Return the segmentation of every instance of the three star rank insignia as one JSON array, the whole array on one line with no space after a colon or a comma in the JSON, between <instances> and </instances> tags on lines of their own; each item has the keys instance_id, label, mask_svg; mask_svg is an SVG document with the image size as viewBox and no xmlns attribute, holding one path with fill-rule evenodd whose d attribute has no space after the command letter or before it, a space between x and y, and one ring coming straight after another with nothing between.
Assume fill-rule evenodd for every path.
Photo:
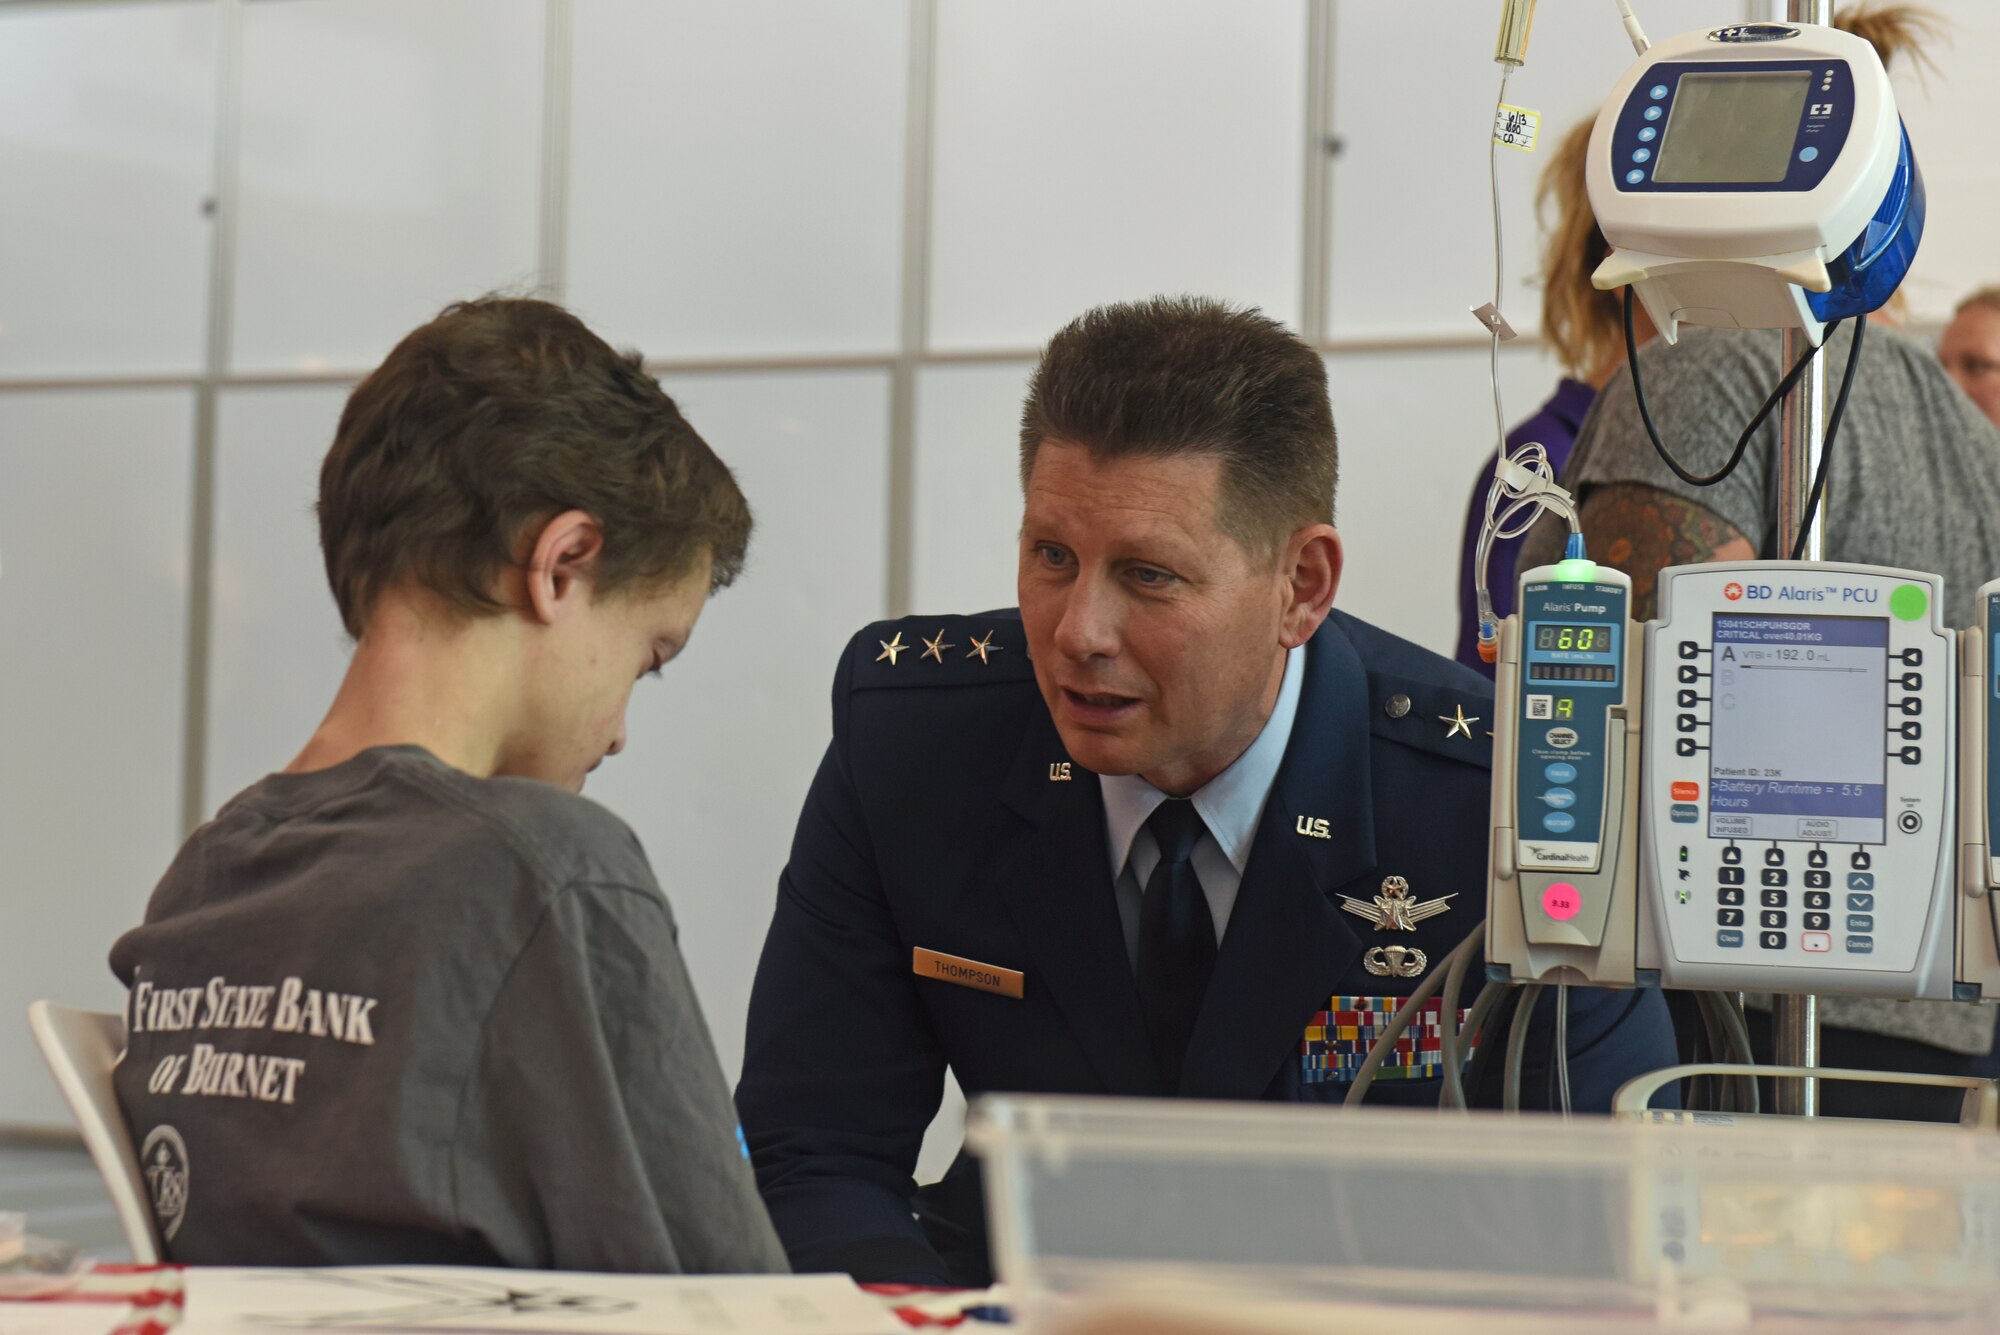
<instances>
[{"instance_id":1,"label":"three star rank insignia","mask_svg":"<svg viewBox=\"0 0 2000 1335\"><path fill-rule=\"evenodd\" d=\"M945 631L942 627L934 638L919 637L925 647L919 659L933 659L940 664L944 663L943 650L957 647L944 641Z\"/></svg>"},{"instance_id":2,"label":"three star rank insignia","mask_svg":"<svg viewBox=\"0 0 2000 1335\"><path fill-rule=\"evenodd\" d=\"M906 651L910 647L902 643L901 631L898 631L891 641L878 641L881 645L883 652L876 658L877 662L887 660L893 666L897 665L899 653Z\"/></svg>"},{"instance_id":3,"label":"three star rank insignia","mask_svg":"<svg viewBox=\"0 0 2000 1335\"><path fill-rule=\"evenodd\" d=\"M983 665L989 663L988 653L1002 651L1005 647L992 644L996 631L989 629L984 637L975 638L970 641L971 646L966 658L977 656Z\"/></svg>"}]
</instances>

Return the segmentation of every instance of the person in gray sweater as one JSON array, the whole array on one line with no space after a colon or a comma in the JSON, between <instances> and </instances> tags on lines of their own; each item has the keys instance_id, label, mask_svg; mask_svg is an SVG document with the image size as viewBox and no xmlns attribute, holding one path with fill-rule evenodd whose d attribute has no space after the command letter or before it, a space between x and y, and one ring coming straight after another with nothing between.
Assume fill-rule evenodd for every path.
<instances>
[{"instance_id":1,"label":"person in gray sweater","mask_svg":"<svg viewBox=\"0 0 2000 1335\"><path fill-rule=\"evenodd\" d=\"M1868 329L1826 480L1827 559L1935 572L1944 576L1945 621L1956 628L1971 624L1978 585L2000 575L2000 434L1921 343L1878 321ZM1770 414L1733 474L1707 489L1688 486L1666 468L1646 435L1627 368L1618 371L1595 400L1561 480L1579 501L1583 530L1593 557L1632 576L1634 618L1656 615L1656 573L1663 567L1712 561L1788 558L1790 536L1774 534L1774 458L1778 443L1777 412ZM1723 465L1746 424L1783 376L1777 332L1685 328L1677 345L1657 341L1640 351L1640 368L1649 406L1664 443L1689 470L1709 474ZM1822 1065L2000 1077L1992 1008L1965 1003L1821 998ZM1955 1092L1823 1082L1821 1110L1834 1114L1956 1121ZM1522 569L1559 558L1565 527L1545 520L1528 539ZM1840 384L1853 343L1852 321L1830 338L1825 358L1829 394ZM1765 1026L1752 1024L1756 1046L1770 1056Z\"/></svg>"},{"instance_id":2,"label":"person in gray sweater","mask_svg":"<svg viewBox=\"0 0 2000 1335\"><path fill-rule=\"evenodd\" d=\"M752 523L732 476L650 376L555 305L492 298L453 307L406 338L352 394L322 469L318 509L327 574L355 652L327 717L291 764L240 793L188 840L152 895L143 923L115 943L111 966L128 987L128 1047L114 1077L167 1256L176 1263L241 1265L470 1264L601 1271L783 1272L787 1261L758 1196L734 1109L680 951L674 919L632 831L579 792L590 769L625 746L625 708L636 680L668 663L686 642L707 597L740 570Z\"/></svg>"}]
</instances>

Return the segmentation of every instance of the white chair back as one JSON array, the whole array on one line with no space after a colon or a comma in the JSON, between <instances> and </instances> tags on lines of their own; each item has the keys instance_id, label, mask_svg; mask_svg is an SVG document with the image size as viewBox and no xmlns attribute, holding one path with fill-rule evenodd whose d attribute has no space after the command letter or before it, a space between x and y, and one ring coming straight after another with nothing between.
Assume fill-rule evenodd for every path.
<instances>
[{"instance_id":1,"label":"white chair back","mask_svg":"<svg viewBox=\"0 0 2000 1335\"><path fill-rule=\"evenodd\" d=\"M154 1265L163 1259L148 1193L114 1089L112 1073L125 1048L126 1032L122 1014L84 1011L37 1000L28 1010L29 1026L106 1187L135 1262Z\"/></svg>"}]
</instances>

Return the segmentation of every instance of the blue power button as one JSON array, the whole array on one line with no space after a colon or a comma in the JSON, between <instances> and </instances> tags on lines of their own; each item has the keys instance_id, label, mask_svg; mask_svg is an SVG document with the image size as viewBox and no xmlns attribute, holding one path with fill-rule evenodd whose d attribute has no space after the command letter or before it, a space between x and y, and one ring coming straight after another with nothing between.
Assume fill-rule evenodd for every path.
<instances>
[{"instance_id":1,"label":"blue power button","mask_svg":"<svg viewBox=\"0 0 2000 1335\"><path fill-rule=\"evenodd\" d=\"M1817 148L1809 146L1801 150L1798 155L1798 159L1802 162L1810 163L1816 160L1818 153Z\"/></svg>"}]
</instances>

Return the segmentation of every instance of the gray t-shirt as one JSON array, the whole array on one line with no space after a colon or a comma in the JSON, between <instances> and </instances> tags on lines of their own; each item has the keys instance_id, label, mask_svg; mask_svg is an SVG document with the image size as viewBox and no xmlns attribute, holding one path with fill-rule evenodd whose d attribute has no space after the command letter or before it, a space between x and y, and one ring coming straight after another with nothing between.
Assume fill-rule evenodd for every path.
<instances>
[{"instance_id":1,"label":"gray t-shirt","mask_svg":"<svg viewBox=\"0 0 2000 1335\"><path fill-rule=\"evenodd\" d=\"M1955 628L1972 623L1976 588L2000 574L2000 431L1957 388L1924 344L1879 324L1870 324L1826 482L1829 559L1933 572L1944 576L1945 621ZM1744 427L1782 377L1778 333L1688 328L1674 347L1658 339L1639 352L1649 405L1664 443L1691 472L1710 473L1724 463ZM1709 488L1693 488L1676 478L1655 454L1637 410L1628 367L1621 369L1597 396L1562 479L1581 500L1592 486L1637 482L1693 501L1733 525L1766 558L1784 557L1772 532L1778 412L1774 410L1731 477ZM1822 998L1819 1014L1825 1023L1921 1041L1962 1053L1985 1053L1993 1045L1994 1011L1970 1004L1835 998ZM1830 341L1827 359L1829 410L1846 366L1852 331L1845 326Z\"/></svg>"},{"instance_id":2,"label":"gray t-shirt","mask_svg":"<svg viewBox=\"0 0 2000 1335\"><path fill-rule=\"evenodd\" d=\"M634 835L610 812L574 794L526 779L473 779L414 747L375 748L324 772L270 775L231 801L185 845L152 896L144 923L116 942L111 967L128 986L128 1048L114 1078L171 1260L199 1264L477 1264L626 1272L778 1272L788 1268L743 1152L735 1111L677 945L676 926Z\"/></svg>"}]
</instances>

